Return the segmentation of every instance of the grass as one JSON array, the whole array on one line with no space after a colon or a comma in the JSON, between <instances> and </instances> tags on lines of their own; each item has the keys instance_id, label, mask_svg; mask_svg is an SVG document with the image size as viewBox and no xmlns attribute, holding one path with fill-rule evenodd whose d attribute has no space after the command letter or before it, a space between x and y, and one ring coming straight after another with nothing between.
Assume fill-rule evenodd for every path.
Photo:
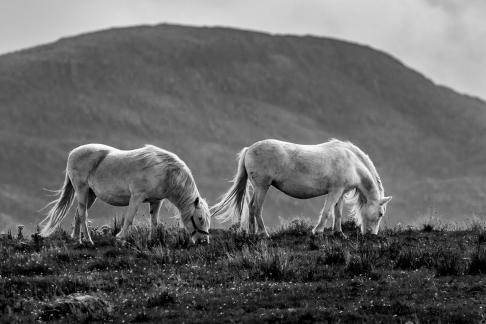
<instances>
[{"instance_id":1,"label":"grass","mask_svg":"<svg viewBox=\"0 0 486 324\"><path fill-rule=\"evenodd\" d=\"M189 243L187 233L177 228L157 227L149 238L149 229L142 226L133 228L126 243L122 244L114 238L117 225L108 230L91 229L96 246L78 245L62 230L46 240L35 236L28 240L18 240L14 236L0 238L0 322L20 323L38 321L165 322L290 322L479 322L486 314L486 237L484 228L474 228L452 231L387 229L381 237L362 237L351 223L344 225L348 241L329 235L310 235L311 226L301 221L295 221L272 235L270 239L252 236L243 232L227 230L211 230L211 245L195 246Z\"/></svg>"}]
</instances>

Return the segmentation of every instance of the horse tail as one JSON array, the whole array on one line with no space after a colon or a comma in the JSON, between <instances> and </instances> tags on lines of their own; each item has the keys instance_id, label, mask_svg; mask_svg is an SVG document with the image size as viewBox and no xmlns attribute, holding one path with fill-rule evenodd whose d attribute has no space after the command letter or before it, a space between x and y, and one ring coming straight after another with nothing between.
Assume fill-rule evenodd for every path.
<instances>
[{"instance_id":1,"label":"horse tail","mask_svg":"<svg viewBox=\"0 0 486 324\"><path fill-rule=\"evenodd\" d=\"M217 219L225 222L230 220L235 213L239 220L244 206L246 192L248 175L244 164L246 152L249 149L245 146L238 155L238 166L237 171L232 181L233 184L229 190L225 193L221 199L221 201L211 208L212 216L216 216Z\"/></svg>"},{"instance_id":2,"label":"horse tail","mask_svg":"<svg viewBox=\"0 0 486 324\"><path fill-rule=\"evenodd\" d=\"M73 201L75 192L72 183L67 173L67 171L62 189L55 191L55 195L59 197L48 204L47 204L45 208L52 206L47 215L41 222L39 225L41 228L40 235L46 237L52 234L60 224L65 217Z\"/></svg>"}]
</instances>

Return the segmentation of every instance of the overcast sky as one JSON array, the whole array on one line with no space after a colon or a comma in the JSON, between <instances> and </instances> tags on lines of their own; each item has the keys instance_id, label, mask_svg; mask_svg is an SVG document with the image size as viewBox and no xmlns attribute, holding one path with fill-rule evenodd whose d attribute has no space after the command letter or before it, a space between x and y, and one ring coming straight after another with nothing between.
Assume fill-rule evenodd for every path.
<instances>
[{"instance_id":1,"label":"overcast sky","mask_svg":"<svg viewBox=\"0 0 486 324\"><path fill-rule=\"evenodd\" d=\"M440 84L450 86L458 91L486 98L486 0L192 0L81 0L77 1L63 0L0 0L0 54L57 40L58 38L115 26L125 26L145 24L155 24L164 22L197 25L227 26L278 33L307 34L332 37L365 44L386 51Z\"/></svg>"}]
</instances>

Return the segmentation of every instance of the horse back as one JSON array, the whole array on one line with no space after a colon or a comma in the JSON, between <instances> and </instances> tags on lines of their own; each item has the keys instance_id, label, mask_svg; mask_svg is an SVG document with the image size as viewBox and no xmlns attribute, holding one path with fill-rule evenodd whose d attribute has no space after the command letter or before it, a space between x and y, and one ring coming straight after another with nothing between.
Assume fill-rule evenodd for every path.
<instances>
[{"instance_id":1,"label":"horse back","mask_svg":"<svg viewBox=\"0 0 486 324\"><path fill-rule=\"evenodd\" d=\"M356 178L355 167L356 157L346 146L336 142L325 145L321 144L313 145L303 145L274 140L265 140L256 143L249 147L245 157L245 166L250 177L259 182L270 184L292 196L296 196L298 192L312 192L312 196L317 192L325 192L325 188L331 187L339 184L350 183Z\"/></svg>"},{"instance_id":2,"label":"horse back","mask_svg":"<svg viewBox=\"0 0 486 324\"><path fill-rule=\"evenodd\" d=\"M106 157L110 152L118 151L117 149L106 145L100 144L87 144L78 147L72 150L69 154L67 164L67 172L71 175L75 173L80 177L87 179L89 175L95 171L99 165Z\"/></svg>"}]
</instances>

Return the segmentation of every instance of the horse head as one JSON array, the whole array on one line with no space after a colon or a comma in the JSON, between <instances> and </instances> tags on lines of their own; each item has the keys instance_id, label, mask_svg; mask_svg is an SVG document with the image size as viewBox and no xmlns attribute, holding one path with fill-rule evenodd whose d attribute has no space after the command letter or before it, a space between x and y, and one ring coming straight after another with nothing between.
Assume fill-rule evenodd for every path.
<instances>
[{"instance_id":1,"label":"horse head","mask_svg":"<svg viewBox=\"0 0 486 324\"><path fill-rule=\"evenodd\" d=\"M193 243L203 243L208 244L209 242L210 214L209 208L205 200L201 198L197 197L193 202L193 206L192 213L189 214L189 217L185 217L183 221L186 228L190 234Z\"/></svg>"},{"instance_id":2,"label":"horse head","mask_svg":"<svg viewBox=\"0 0 486 324\"><path fill-rule=\"evenodd\" d=\"M384 216L386 211L386 207L392 198L391 196L385 197L372 201L367 201L361 210L361 230L362 234L377 234L379 227L380 223Z\"/></svg>"}]
</instances>

